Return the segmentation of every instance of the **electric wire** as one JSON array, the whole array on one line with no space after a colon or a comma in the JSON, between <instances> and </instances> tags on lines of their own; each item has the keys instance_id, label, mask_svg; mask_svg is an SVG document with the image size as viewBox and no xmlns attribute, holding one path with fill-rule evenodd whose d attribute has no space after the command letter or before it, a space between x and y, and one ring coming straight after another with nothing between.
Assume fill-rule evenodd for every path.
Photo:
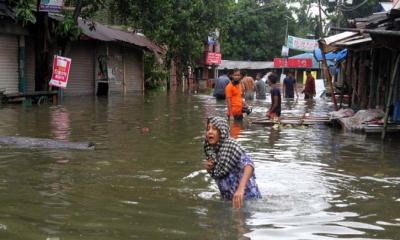
<instances>
[{"instance_id":1,"label":"electric wire","mask_svg":"<svg viewBox=\"0 0 400 240\"><path fill-rule=\"evenodd\" d=\"M338 6L338 7L341 11L348 12L353 11L361 7L368 2L368 0L364 0L364 1L360 3L357 5L350 7L347 6L343 4Z\"/></svg>"}]
</instances>

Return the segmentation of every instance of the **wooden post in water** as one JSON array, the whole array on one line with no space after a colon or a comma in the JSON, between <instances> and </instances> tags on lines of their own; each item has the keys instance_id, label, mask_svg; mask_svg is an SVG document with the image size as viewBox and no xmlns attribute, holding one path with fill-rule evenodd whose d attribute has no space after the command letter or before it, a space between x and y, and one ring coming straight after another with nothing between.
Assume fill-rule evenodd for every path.
<instances>
[{"instance_id":1,"label":"wooden post in water","mask_svg":"<svg viewBox=\"0 0 400 240\"><path fill-rule=\"evenodd\" d=\"M392 99L394 84L395 80L397 76L398 69L400 61L400 53L398 53L396 57L395 65L392 72L390 84L389 88L389 92L388 99L386 103L385 115L384 120L384 125L381 137L383 141L385 138L387 126L389 114L389 111Z\"/></svg>"},{"instance_id":2,"label":"wooden post in water","mask_svg":"<svg viewBox=\"0 0 400 240\"><path fill-rule=\"evenodd\" d=\"M375 80L374 64L375 58L375 51L376 50L372 49L370 51L370 58L371 58L369 66L369 77L370 75L369 82L370 80L369 89L369 95L368 104L368 108L373 108L373 103L376 91L375 85L376 86L374 79Z\"/></svg>"},{"instance_id":3,"label":"wooden post in water","mask_svg":"<svg viewBox=\"0 0 400 240\"><path fill-rule=\"evenodd\" d=\"M329 70L329 65L328 67L327 61L325 56L326 52L324 45L320 39L319 42L319 46L321 50L322 54L323 64L325 70L325 74L327 78L328 83L330 87L332 99L334 104L334 108L336 112L338 109L336 98L335 93L334 95L334 90L332 81L332 77Z\"/></svg>"}]
</instances>

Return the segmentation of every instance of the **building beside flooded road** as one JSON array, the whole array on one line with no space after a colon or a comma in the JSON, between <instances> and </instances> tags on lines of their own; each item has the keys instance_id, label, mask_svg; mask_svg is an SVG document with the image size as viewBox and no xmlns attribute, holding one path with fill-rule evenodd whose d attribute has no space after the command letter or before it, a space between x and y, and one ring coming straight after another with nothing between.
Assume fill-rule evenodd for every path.
<instances>
[{"instance_id":1,"label":"building beside flooded road","mask_svg":"<svg viewBox=\"0 0 400 240\"><path fill-rule=\"evenodd\" d=\"M400 26L398 22L400 19L400 9L392 9L386 12L377 13L365 18L354 19L352 23L353 28L334 28L342 33L324 38L320 42L325 53L336 52L344 49L348 49L347 58L336 65L340 73L336 76L335 85L341 89L341 99L346 98L350 107L354 109L381 109L384 113L385 117L378 123L386 125L389 119L391 123L400 122L400 78L399 74L400 56Z\"/></svg>"},{"instance_id":2,"label":"building beside flooded road","mask_svg":"<svg viewBox=\"0 0 400 240\"><path fill-rule=\"evenodd\" d=\"M71 42L65 55L72 60L68 83L63 95L71 96L84 95L106 95L114 93L126 94L144 91L144 51L153 52L158 58L166 52L143 35L125 31L119 28L110 27L99 23L78 19L78 25L81 33L78 40ZM0 21L0 91L7 96L25 96L39 94L45 94L49 89L47 83L50 79L51 65L53 56L61 54L56 50L62 47L56 38L44 43L40 39L40 27L33 24L23 26L16 23L14 12L4 4L0 2L2 11ZM49 14L49 32L55 31L57 24L63 21L63 15ZM46 62L45 67L37 61L40 57Z\"/></svg>"}]
</instances>

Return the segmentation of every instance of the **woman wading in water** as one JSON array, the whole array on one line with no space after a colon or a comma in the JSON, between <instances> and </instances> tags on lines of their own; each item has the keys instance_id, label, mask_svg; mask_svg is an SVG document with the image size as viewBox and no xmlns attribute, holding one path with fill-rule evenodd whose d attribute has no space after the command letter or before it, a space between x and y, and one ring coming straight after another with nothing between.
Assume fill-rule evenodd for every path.
<instances>
[{"instance_id":1,"label":"woman wading in water","mask_svg":"<svg viewBox=\"0 0 400 240\"><path fill-rule=\"evenodd\" d=\"M229 137L229 125L225 118L217 117L212 117L207 120L206 137L204 145L204 150L206 157L205 167L208 173L215 179L221 194L222 199L227 200L232 200L232 204L234 208L242 208L244 200L261 198L260 192L255 180L254 169L254 164L253 162L239 143L235 140Z\"/></svg>"}]
</instances>

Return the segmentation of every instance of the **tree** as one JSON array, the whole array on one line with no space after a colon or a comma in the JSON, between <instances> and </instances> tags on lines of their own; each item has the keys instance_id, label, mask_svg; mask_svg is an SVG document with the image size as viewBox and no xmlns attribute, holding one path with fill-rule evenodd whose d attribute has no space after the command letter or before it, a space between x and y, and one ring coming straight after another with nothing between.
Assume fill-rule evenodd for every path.
<instances>
[{"instance_id":1,"label":"tree","mask_svg":"<svg viewBox=\"0 0 400 240\"><path fill-rule=\"evenodd\" d=\"M194 66L197 60L202 56L204 49L204 44L207 38L209 31L220 26L221 22L226 14L226 6L231 0L222 0L218 1L212 0L199 0L195 1L177 0L136 0L132 1L118 0L110 4L110 8L117 12L118 16L110 18L132 27L137 31L142 32L160 45L164 45L168 48L167 57L167 64L174 60L177 65L178 74L182 73L187 73L189 66ZM178 82L181 76L178 75Z\"/></svg>"},{"instance_id":2,"label":"tree","mask_svg":"<svg viewBox=\"0 0 400 240\"><path fill-rule=\"evenodd\" d=\"M340 26L344 27L348 27L350 19L366 17L371 15L378 10L378 6L379 2L378 0L353 0L353 3L350 5L345 3L347 2L343 0L340 1L338 0L335 4L330 3L326 0L324 3L327 7L327 12L331 14L330 19L333 26L337 25L338 15L343 17L339 19L340 23Z\"/></svg>"},{"instance_id":3,"label":"tree","mask_svg":"<svg viewBox=\"0 0 400 240\"><path fill-rule=\"evenodd\" d=\"M266 1L246 0L242 0L235 4L229 5L229 14L221 31L222 41L221 39L223 57L226 59L237 60L268 60L280 55L281 47L285 44L287 20L289 24L289 32L294 32L294 20L291 13L284 2L277 0Z\"/></svg>"}]
</instances>

